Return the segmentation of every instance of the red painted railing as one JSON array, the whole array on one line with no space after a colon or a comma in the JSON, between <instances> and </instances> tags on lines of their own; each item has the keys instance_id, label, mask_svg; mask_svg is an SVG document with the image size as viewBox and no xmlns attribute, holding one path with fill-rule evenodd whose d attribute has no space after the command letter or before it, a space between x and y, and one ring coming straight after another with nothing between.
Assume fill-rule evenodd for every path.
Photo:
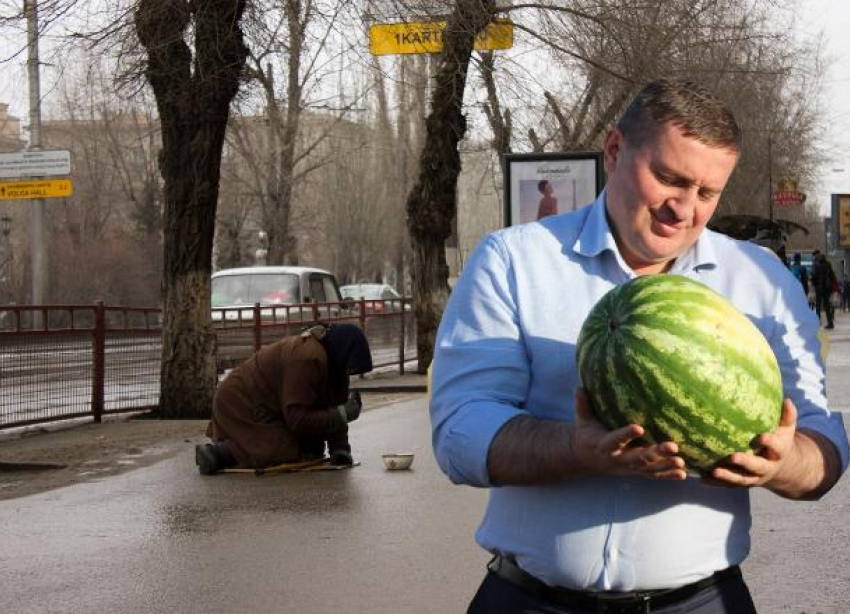
<instances>
[{"instance_id":1,"label":"red painted railing","mask_svg":"<svg viewBox=\"0 0 850 614\"><path fill-rule=\"evenodd\" d=\"M92 305L0 306L0 429L71 418L92 417L97 423L107 414L155 409L158 405L161 352L161 310L154 308L122 308L96 303ZM243 360L261 346L298 331L308 322L319 321L328 322L349 321L357 324L367 333L376 368L397 367L403 374L405 361L416 360L410 299L390 300L367 300L299 305L257 305L247 308L214 309L212 317L217 339L217 361L221 372Z\"/></svg>"}]
</instances>

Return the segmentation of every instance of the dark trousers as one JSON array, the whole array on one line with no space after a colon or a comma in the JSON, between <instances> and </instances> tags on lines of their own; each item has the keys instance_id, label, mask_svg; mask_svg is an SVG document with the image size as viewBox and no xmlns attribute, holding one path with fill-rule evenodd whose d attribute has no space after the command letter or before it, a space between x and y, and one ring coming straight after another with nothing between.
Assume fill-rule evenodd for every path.
<instances>
[{"instance_id":1,"label":"dark trousers","mask_svg":"<svg viewBox=\"0 0 850 614\"><path fill-rule=\"evenodd\" d=\"M479 588L468 609L468 614L595 614L590 611L571 608L557 603L548 602L489 572ZM707 588L680 602L660 609L650 610L662 614L757 614L746 583L741 578L732 578Z\"/></svg>"},{"instance_id":2,"label":"dark trousers","mask_svg":"<svg viewBox=\"0 0 850 614\"><path fill-rule=\"evenodd\" d=\"M816 291L816 314L820 320L821 315L821 311L825 311L828 325L832 325L834 320L834 309L830 301L830 293L828 292Z\"/></svg>"}]
</instances>

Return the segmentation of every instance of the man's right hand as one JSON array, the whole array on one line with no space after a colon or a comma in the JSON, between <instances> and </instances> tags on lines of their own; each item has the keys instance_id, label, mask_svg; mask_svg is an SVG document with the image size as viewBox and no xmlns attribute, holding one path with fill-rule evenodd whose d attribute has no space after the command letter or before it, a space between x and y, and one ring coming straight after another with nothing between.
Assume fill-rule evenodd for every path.
<instances>
[{"instance_id":1,"label":"man's right hand","mask_svg":"<svg viewBox=\"0 0 850 614\"><path fill-rule=\"evenodd\" d=\"M572 429L571 442L573 456L581 464L588 475L642 475L651 479L682 480L686 478L685 461L678 454L678 446L673 441L650 445L629 445L644 434L643 427L633 424L609 432L594 416L585 389L579 388L576 392L575 422Z\"/></svg>"}]
</instances>

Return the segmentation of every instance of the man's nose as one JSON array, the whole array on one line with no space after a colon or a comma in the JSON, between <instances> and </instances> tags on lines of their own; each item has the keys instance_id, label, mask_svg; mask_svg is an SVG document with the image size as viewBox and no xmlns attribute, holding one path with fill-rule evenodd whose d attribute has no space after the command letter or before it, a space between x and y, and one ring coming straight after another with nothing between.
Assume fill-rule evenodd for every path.
<instances>
[{"instance_id":1,"label":"man's nose","mask_svg":"<svg viewBox=\"0 0 850 614\"><path fill-rule=\"evenodd\" d=\"M665 202L680 218L685 217L694 210L699 202L699 187L695 186L679 187L674 189L674 193L669 196Z\"/></svg>"}]
</instances>

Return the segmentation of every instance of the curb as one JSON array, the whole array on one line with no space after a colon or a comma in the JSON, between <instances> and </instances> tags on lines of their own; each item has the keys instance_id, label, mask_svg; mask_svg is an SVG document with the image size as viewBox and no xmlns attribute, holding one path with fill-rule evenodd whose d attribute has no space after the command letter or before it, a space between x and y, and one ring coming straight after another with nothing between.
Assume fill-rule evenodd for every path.
<instances>
[{"instance_id":1,"label":"curb","mask_svg":"<svg viewBox=\"0 0 850 614\"><path fill-rule=\"evenodd\" d=\"M377 385L360 387L358 386L352 386L350 390L356 390L363 394L368 393L393 393L410 392L423 393L427 392L427 386L423 384L387 384L385 385Z\"/></svg>"}]
</instances>

